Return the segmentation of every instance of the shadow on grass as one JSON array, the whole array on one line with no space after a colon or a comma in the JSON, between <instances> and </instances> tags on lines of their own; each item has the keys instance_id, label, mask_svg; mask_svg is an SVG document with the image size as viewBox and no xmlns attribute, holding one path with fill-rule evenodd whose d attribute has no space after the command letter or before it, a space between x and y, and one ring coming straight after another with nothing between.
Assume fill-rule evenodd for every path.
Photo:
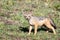
<instances>
[{"instance_id":1,"label":"shadow on grass","mask_svg":"<svg viewBox=\"0 0 60 40\"><path fill-rule=\"evenodd\" d=\"M30 30L26 27L19 27L19 31L20 30L24 32L28 32Z\"/></svg>"},{"instance_id":2,"label":"shadow on grass","mask_svg":"<svg viewBox=\"0 0 60 40\"><path fill-rule=\"evenodd\" d=\"M39 32L40 31L47 31L47 30L52 33L53 33L51 29L49 29L44 25L40 27L36 30ZM19 31L20 30L24 32L29 32L29 28L27 27L19 27ZM34 32L34 28L33 27L32 32Z\"/></svg>"}]
</instances>

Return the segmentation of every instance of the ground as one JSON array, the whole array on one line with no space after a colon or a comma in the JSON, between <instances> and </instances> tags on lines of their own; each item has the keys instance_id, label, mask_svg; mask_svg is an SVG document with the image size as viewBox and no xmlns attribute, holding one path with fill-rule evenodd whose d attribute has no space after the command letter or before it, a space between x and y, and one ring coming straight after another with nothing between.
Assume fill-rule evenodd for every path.
<instances>
[{"instance_id":1,"label":"ground","mask_svg":"<svg viewBox=\"0 0 60 40\"><path fill-rule=\"evenodd\" d=\"M27 1L29 0L0 0L0 40L60 40L60 1L58 0L54 0L51 2L52 1L48 1L49 6L48 4L48 7L46 4L45 6L45 1L43 0L38 1L36 0L30 1L32 0ZM43 28L39 27L41 28L38 28L38 32L37 35L34 35L34 27L31 34L32 35L26 35L28 34L29 24L27 20L25 18L22 13L22 10L26 10L27 11L32 10L32 11L35 17L36 16L47 16L47 18L50 14L50 16L54 21L54 22L56 25L57 29L55 29L57 34L55 35L51 32L46 33L48 32L46 32L44 26Z\"/></svg>"}]
</instances>

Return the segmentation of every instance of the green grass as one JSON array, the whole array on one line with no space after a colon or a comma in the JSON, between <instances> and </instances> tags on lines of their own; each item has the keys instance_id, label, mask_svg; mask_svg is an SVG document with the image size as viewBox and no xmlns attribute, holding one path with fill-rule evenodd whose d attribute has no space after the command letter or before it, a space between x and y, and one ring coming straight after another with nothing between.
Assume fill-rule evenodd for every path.
<instances>
[{"instance_id":1,"label":"green grass","mask_svg":"<svg viewBox=\"0 0 60 40\"><path fill-rule=\"evenodd\" d=\"M31 1L25 0L0 0L0 40L60 40L60 1L56 0L54 0L52 6L51 7L47 6L45 8L44 1L42 0L37 2L37 0L31 0L33 1L29 0ZM51 17L54 21L57 27L56 31L57 33L55 36L54 34L49 32L47 34L46 31L42 30L38 31L37 35L34 35L34 32L31 33L31 35L27 35L28 33L29 24L27 20L26 20L22 14L22 10L27 10L27 13L30 9L31 10L33 11L33 15L38 16L47 16L51 15ZM51 11L54 10L54 12ZM49 3L50 3L50 2L49 1Z\"/></svg>"},{"instance_id":2,"label":"green grass","mask_svg":"<svg viewBox=\"0 0 60 40\"><path fill-rule=\"evenodd\" d=\"M1 29L0 30L0 40L14 40L15 38L15 40L19 39L24 40L22 39L28 40L26 39L35 40L59 40L60 38L60 30L58 29L56 29L57 34L55 36L54 34L49 32L50 33L46 33L46 31L41 31L43 30L38 31L37 35L34 35L32 31L31 35L26 35L28 34L27 30L25 33L22 29L22 32L20 29L19 31L19 27L17 27L15 28L14 26L10 27L6 26L5 28ZM17 29L17 28L18 28L18 29Z\"/></svg>"}]
</instances>

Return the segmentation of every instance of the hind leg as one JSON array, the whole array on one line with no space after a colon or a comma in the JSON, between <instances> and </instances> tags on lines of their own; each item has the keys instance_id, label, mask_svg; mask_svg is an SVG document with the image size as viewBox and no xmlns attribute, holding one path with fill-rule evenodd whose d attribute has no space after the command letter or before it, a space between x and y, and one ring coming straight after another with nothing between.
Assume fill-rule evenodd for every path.
<instances>
[{"instance_id":1,"label":"hind leg","mask_svg":"<svg viewBox=\"0 0 60 40\"><path fill-rule=\"evenodd\" d=\"M46 23L48 24L44 24L50 29L52 29L53 33L56 35L55 29L52 27L50 23Z\"/></svg>"}]
</instances>

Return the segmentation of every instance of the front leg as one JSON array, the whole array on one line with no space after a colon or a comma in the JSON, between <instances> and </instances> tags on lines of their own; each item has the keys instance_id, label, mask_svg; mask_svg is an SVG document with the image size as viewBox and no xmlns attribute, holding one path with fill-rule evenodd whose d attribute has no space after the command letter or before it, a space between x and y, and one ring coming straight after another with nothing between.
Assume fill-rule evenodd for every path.
<instances>
[{"instance_id":1,"label":"front leg","mask_svg":"<svg viewBox=\"0 0 60 40\"><path fill-rule=\"evenodd\" d=\"M36 35L37 31L37 29L38 25L35 25L34 35Z\"/></svg>"},{"instance_id":2,"label":"front leg","mask_svg":"<svg viewBox=\"0 0 60 40\"><path fill-rule=\"evenodd\" d=\"M28 35L30 35L32 28L32 26L29 27L29 31Z\"/></svg>"}]
</instances>

